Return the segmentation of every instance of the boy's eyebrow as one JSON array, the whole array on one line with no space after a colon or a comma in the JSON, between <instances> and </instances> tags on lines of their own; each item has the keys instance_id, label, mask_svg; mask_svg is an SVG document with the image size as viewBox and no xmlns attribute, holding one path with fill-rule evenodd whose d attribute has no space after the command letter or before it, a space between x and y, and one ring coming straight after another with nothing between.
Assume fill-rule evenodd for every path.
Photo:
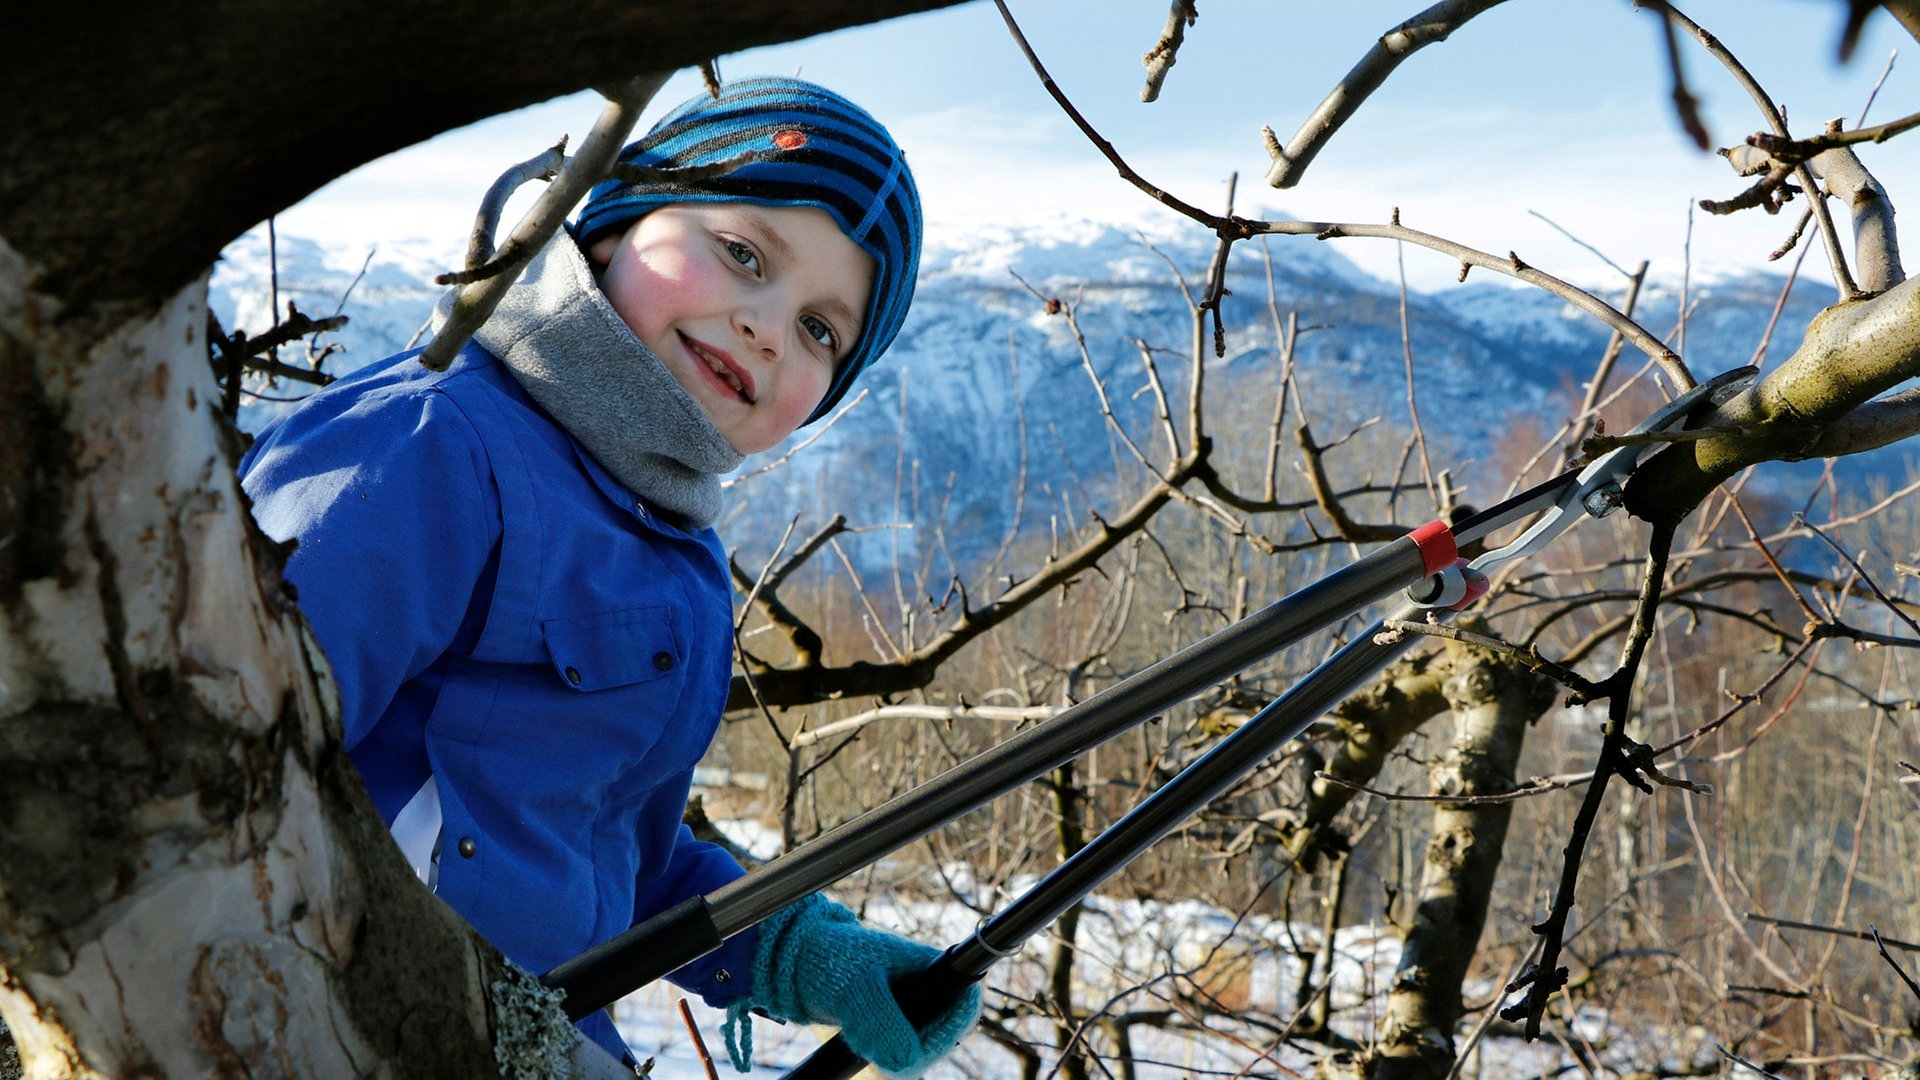
<instances>
[{"instance_id":1,"label":"boy's eyebrow","mask_svg":"<svg viewBox=\"0 0 1920 1080\"><path fill-rule=\"evenodd\" d=\"M738 211L738 216L743 226L755 235L760 242L782 260L792 260L795 256L794 248L765 219L758 215L747 211Z\"/></svg>"},{"instance_id":2,"label":"boy's eyebrow","mask_svg":"<svg viewBox=\"0 0 1920 1080\"><path fill-rule=\"evenodd\" d=\"M856 337L860 326L860 319L850 306L837 298L831 298L823 301L822 306L833 321L849 330L849 337ZM852 342L848 341L846 348L850 349Z\"/></svg>"},{"instance_id":3,"label":"boy's eyebrow","mask_svg":"<svg viewBox=\"0 0 1920 1080\"><path fill-rule=\"evenodd\" d=\"M782 262L792 262L796 257L796 251L771 224L759 215L745 210L736 211L742 228L750 232ZM820 305L833 320L857 334L861 321L860 315L841 299L835 297L822 300Z\"/></svg>"}]
</instances>

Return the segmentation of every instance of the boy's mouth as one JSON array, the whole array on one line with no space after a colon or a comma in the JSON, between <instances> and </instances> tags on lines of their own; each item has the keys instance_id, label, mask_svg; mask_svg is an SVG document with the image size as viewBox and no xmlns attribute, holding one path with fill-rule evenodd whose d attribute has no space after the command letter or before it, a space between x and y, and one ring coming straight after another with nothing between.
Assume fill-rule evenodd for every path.
<instances>
[{"instance_id":1,"label":"boy's mouth","mask_svg":"<svg viewBox=\"0 0 1920 1080\"><path fill-rule=\"evenodd\" d=\"M716 379L733 390L743 402L750 404L754 402L754 387L750 376L736 364L728 354L681 333L681 340L697 360L705 365Z\"/></svg>"}]
</instances>

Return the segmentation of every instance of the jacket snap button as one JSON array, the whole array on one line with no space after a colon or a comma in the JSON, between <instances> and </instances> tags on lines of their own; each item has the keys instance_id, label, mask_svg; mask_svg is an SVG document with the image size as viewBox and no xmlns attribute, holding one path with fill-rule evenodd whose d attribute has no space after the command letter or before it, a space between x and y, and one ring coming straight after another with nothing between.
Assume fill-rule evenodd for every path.
<instances>
[{"instance_id":1,"label":"jacket snap button","mask_svg":"<svg viewBox=\"0 0 1920 1080\"><path fill-rule=\"evenodd\" d=\"M459 841L457 847L458 852L464 858L472 858L475 854L477 849L474 840L470 837L462 837Z\"/></svg>"},{"instance_id":2,"label":"jacket snap button","mask_svg":"<svg viewBox=\"0 0 1920 1080\"><path fill-rule=\"evenodd\" d=\"M658 670L665 671L669 670L674 666L675 660L670 652L662 651L655 654L653 658L653 664Z\"/></svg>"},{"instance_id":3,"label":"jacket snap button","mask_svg":"<svg viewBox=\"0 0 1920 1080\"><path fill-rule=\"evenodd\" d=\"M715 982L724 984L731 981L731 973L726 969L722 968L716 970L713 977Z\"/></svg>"},{"instance_id":4,"label":"jacket snap button","mask_svg":"<svg viewBox=\"0 0 1920 1080\"><path fill-rule=\"evenodd\" d=\"M565 676L569 683L575 686L581 685L582 677L577 668L568 665L564 672Z\"/></svg>"}]
</instances>

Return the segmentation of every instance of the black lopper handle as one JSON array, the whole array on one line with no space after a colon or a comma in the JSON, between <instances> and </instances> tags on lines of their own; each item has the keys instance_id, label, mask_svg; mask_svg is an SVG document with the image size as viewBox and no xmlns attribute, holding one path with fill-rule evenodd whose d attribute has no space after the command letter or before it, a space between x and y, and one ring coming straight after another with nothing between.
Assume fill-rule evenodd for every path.
<instances>
[{"instance_id":1,"label":"black lopper handle","mask_svg":"<svg viewBox=\"0 0 1920 1080\"><path fill-rule=\"evenodd\" d=\"M923 1028L948 1010L985 972L968 973L955 963L955 956L961 945L950 948L926 968L894 976L890 984L894 995L910 1023L917 1029ZM784 1076L783 1080L847 1080L868 1063L850 1048L842 1035L837 1034Z\"/></svg>"},{"instance_id":2,"label":"black lopper handle","mask_svg":"<svg viewBox=\"0 0 1920 1080\"><path fill-rule=\"evenodd\" d=\"M694 896L611 940L558 966L541 976L542 983L565 994L563 1005L570 1020L577 1020L607 1006L644 983L631 977L635 956L644 956L668 973L720 947L724 940L717 929L706 897Z\"/></svg>"}]
</instances>

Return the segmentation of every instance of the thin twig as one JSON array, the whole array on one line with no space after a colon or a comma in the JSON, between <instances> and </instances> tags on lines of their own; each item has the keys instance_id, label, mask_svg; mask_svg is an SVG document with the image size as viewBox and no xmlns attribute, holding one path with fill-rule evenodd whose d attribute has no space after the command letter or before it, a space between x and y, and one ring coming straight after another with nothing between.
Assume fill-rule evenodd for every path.
<instances>
[{"instance_id":1,"label":"thin twig","mask_svg":"<svg viewBox=\"0 0 1920 1080\"><path fill-rule=\"evenodd\" d=\"M994 0L1015 39L1051 97L1127 182L1167 207L1203 225L1223 238L1244 239L1257 234L1312 235L1324 240L1342 237L1377 237L1404 240L1448 255L1465 266L1478 266L1513 276L1557 295L1618 330L1661 365L1681 390L1690 389L1697 383L1678 355L1645 329L1591 293L1529 266L1514 252L1502 258L1404 226L1302 221L1264 221L1214 215L1182 200L1150 182L1130 166L1066 97L1030 46L1003 0ZM1444 0L1387 35L1408 34L1410 40L1434 33L1440 25L1438 13L1456 20L1443 28L1448 32L1459 23L1504 0ZM1425 38L1405 48L1431 43ZM1444 31L1429 40L1444 39Z\"/></svg>"},{"instance_id":2,"label":"thin twig","mask_svg":"<svg viewBox=\"0 0 1920 1080\"><path fill-rule=\"evenodd\" d=\"M1000 723L1023 724L1050 719L1061 710L1050 706L1015 707L1007 706L983 706L892 705L877 707L816 728L809 728L795 734L790 741L791 748L799 748L830 739L846 732L857 731L875 722L891 719L927 720L950 724L960 720L976 719Z\"/></svg>"},{"instance_id":3,"label":"thin twig","mask_svg":"<svg viewBox=\"0 0 1920 1080\"><path fill-rule=\"evenodd\" d=\"M1479 805L1498 805L1569 788L1592 779L1591 772L1559 778L1537 778L1510 791L1497 794L1475 795L1417 794L1389 791L1374 787L1321 770L1313 773L1313 778L1359 793L1373 796L1389 802L1428 803L1466 806Z\"/></svg>"},{"instance_id":4,"label":"thin twig","mask_svg":"<svg viewBox=\"0 0 1920 1080\"><path fill-rule=\"evenodd\" d=\"M1431 503L1437 512L1442 509L1443 495L1437 488L1426 436L1417 402L1414 358L1410 326L1410 306L1404 264L1404 244L1396 244L1396 257L1399 276L1398 311L1403 350L1403 370L1407 406L1414 444L1417 446L1423 481ZM1397 224L1399 210L1395 208L1393 217Z\"/></svg>"},{"instance_id":5,"label":"thin twig","mask_svg":"<svg viewBox=\"0 0 1920 1080\"><path fill-rule=\"evenodd\" d=\"M1410 56L1425 46L1445 40L1451 33L1476 16L1498 5L1503 0L1441 0L1381 35L1365 55L1338 82L1283 148L1270 126L1261 131L1272 165L1265 179L1274 188L1296 186L1309 164L1368 98Z\"/></svg>"},{"instance_id":6,"label":"thin twig","mask_svg":"<svg viewBox=\"0 0 1920 1080\"><path fill-rule=\"evenodd\" d=\"M1791 138L1786 121L1772 98L1737 58L1723 46L1719 39L1670 4L1663 4L1669 17L1684 26L1741 84L1779 137ZM1806 192L1825 244L1841 300L1851 300L1859 295L1845 256L1844 246L1827 211L1816 180L1804 162L1794 167L1800 183Z\"/></svg>"},{"instance_id":7,"label":"thin twig","mask_svg":"<svg viewBox=\"0 0 1920 1080\"><path fill-rule=\"evenodd\" d=\"M1530 672L1540 673L1579 693L1596 694L1601 690L1599 684L1562 665L1541 656L1533 648L1524 648L1502 639L1465 630L1453 625L1413 620L1382 620L1383 632L1376 636L1382 644L1389 643L1405 633L1412 633L1455 641L1482 649L1525 665Z\"/></svg>"},{"instance_id":8,"label":"thin twig","mask_svg":"<svg viewBox=\"0 0 1920 1080\"><path fill-rule=\"evenodd\" d=\"M1654 10L1661 15L1662 34L1672 80L1671 98L1682 128L1701 151L1712 150L1712 140L1700 115L1697 101L1688 88L1678 41L1670 14L1672 9L1661 0L1643 0L1643 5Z\"/></svg>"},{"instance_id":9,"label":"thin twig","mask_svg":"<svg viewBox=\"0 0 1920 1080\"><path fill-rule=\"evenodd\" d=\"M1539 211L1530 209L1528 213L1550 226L1572 242L1591 253L1612 269L1631 280L1645 276L1645 266L1637 273L1630 273L1593 245L1582 239Z\"/></svg>"},{"instance_id":10,"label":"thin twig","mask_svg":"<svg viewBox=\"0 0 1920 1080\"><path fill-rule=\"evenodd\" d=\"M1440 252L1464 264L1484 268L1535 285L1588 312L1620 332L1647 355L1657 361L1681 390L1691 389L1697 383L1677 353L1644 327L1595 295L1528 264L1515 253L1499 256L1398 224L1385 225L1310 221L1243 221L1244 225L1256 234L1311 235L1323 240L1347 237L1368 237L1403 240Z\"/></svg>"},{"instance_id":11,"label":"thin twig","mask_svg":"<svg viewBox=\"0 0 1920 1080\"><path fill-rule=\"evenodd\" d=\"M1805 519L1803 515L1796 513L1793 518L1796 524L1806 528L1847 562L1883 605L1918 634L1920 634L1920 623L1901 609L1881 590L1855 558L1818 527Z\"/></svg>"},{"instance_id":12,"label":"thin twig","mask_svg":"<svg viewBox=\"0 0 1920 1080\"><path fill-rule=\"evenodd\" d=\"M1799 930L1864 941L1870 940L1905 951L1920 952L1920 943L1913 943L1879 936L1876 930L1872 933L1825 925L1773 917L1757 913L1749 913L1744 917L1749 921L1789 929Z\"/></svg>"},{"instance_id":13,"label":"thin twig","mask_svg":"<svg viewBox=\"0 0 1920 1080\"><path fill-rule=\"evenodd\" d=\"M1855 121L1855 128L1860 128L1865 124L1866 118L1878 94L1891 73L1897 58L1897 50L1890 50L1887 60L1879 76L1869 92Z\"/></svg>"},{"instance_id":14,"label":"thin twig","mask_svg":"<svg viewBox=\"0 0 1920 1080\"><path fill-rule=\"evenodd\" d=\"M715 1064L692 1014L687 998L678 998L678 1009L691 1038L708 1080L719 1080Z\"/></svg>"},{"instance_id":15,"label":"thin twig","mask_svg":"<svg viewBox=\"0 0 1920 1080\"><path fill-rule=\"evenodd\" d=\"M995 0L996 5L1016 42L1050 95L1076 125L1115 167L1123 178L1165 205L1195 220L1211 223L1216 220L1209 214L1150 184L1127 164L1108 141L1102 137L1064 95L1031 47L1013 16L1003 0Z\"/></svg>"},{"instance_id":16,"label":"thin twig","mask_svg":"<svg viewBox=\"0 0 1920 1080\"><path fill-rule=\"evenodd\" d=\"M1767 349L1803 265L1807 249L1801 248L1775 302L1768 322L1749 362L1751 366L1759 367L1764 361ZM1812 215L1808 214L1802 218L1802 229Z\"/></svg>"},{"instance_id":17,"label":"thin twig","mask_svg":"<svg viewBox=\"0 0 1920 1080\"><path fill-rule=\"evenodd\" d=\"M1762 132L1748 135L1746 143L1785 163L1795 163L1809 160L1826 150L1863 143L1880 143L1920 126L1920 111L1884 124L1847 131L1824 132L1820 135L1797 139Z\"/></svg>"},{"instance_id":18,"label":"thin twig","mask_svg":"<svg viewBox=\"0 0 1920 1080\"><path fill-rule=\"evenodd\" d=\"M776 470L789 462L797 455L822 437L850 411L868 397L871 388L862 388L858 394L835 411L825 422L821 424L805 439L791 447L776 460L745 473L723 480L720 486L724 489Z\"/></svg>"},{"instance_id":19,"label":"thin twig","mask_svg":"<svg viewBox=\"0 0 1920 1080\"><path fill-rule=\"evenodd\" d=\"M1716 1042L1715 1048L1726 1060L1738 1066L1743 1067L1768 1080L1784 1080L1775 1074L1752 1062L1733 1053Z\"/></svg>"}]
</instances>

